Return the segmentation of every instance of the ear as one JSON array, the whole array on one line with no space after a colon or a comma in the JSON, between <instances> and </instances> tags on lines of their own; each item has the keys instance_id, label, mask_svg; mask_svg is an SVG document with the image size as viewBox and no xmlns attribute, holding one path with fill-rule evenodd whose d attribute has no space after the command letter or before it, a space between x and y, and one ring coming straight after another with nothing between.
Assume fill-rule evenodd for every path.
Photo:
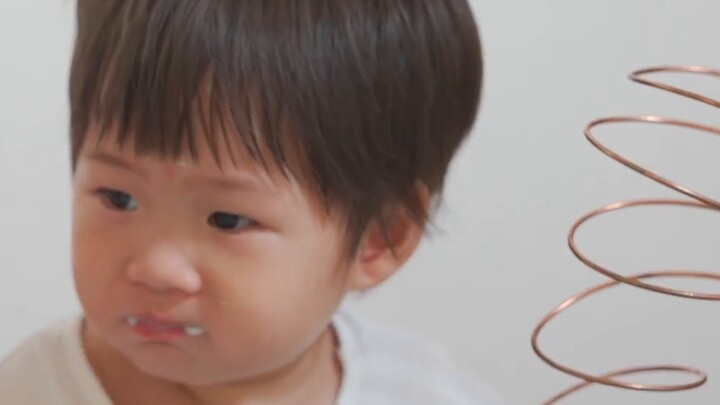
<instances>
[{"instance_id":1,"label":"ear","mask_svg":"<svg viewBox=\"0 0 720 405\"><path fill-rule=\"evenodd\" d=\"M384 233L378 222L371 223L363 236L354 261L350 288L354 290L367 290L377 287L395 274L416 250L423 237L425 229L425 224L416 222L404 209L397 209L385 219L386 229ZM427 188L423 186L418 189L424 211L428 212L430 199Z\"/></svg>"}]
</instances>

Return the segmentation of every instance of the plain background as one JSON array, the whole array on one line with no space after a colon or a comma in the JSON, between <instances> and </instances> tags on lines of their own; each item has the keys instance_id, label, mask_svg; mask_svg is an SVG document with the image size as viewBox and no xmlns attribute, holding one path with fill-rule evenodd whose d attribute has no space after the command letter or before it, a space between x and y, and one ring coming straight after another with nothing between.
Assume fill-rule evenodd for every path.
<instances>
[{"instance_id":1,"label":"plain background","mask_svg":"<svg viewBox=\"0 0 720 405\"><path fill-rule=\"evenodd\" d=\"M462 364L504 393L508 404L536 404L574 381L536 359L528 341L535 322L567 297L604 279L575 260L566 247L566 231L581 213L619 199L674 195L603 156L583 140L582 129L590 119L617 114L656 114L720 124L720 111L629 82L625 75L635 68L664 64L696 64L720 68L720 2L708 0L613 0L601 1L535 0L478 0L473 3L483 34L487 67L485 95L478 125L452 168L444 207L437 220L444 230L428 240L402 273L359 303L361 309L379 321L411 328L445 345ZM68 128L67 77L74 27L72 2L68 0L1 0L0 5L0 325L0 358L36 329L78 310L70 273ZM560 361L597 373L625 366L660 363L687 364L710 372L709 384L696 392L665 394L644 394L597 387L563 403L715 404L720 393L719 304L668 298L624 287L587 301L551 324L543 340L547 350ZM593 257L626 273L663 268L718 269L720 230L717 212L665 208L628 211L590 224L579 240ZM610 144L664 174L720 198L720 150L716 136L691 131L639 126L616 126L598 131ZM668 79L719 97L719 80L674 75ZM675 283L708 291L720 290L712 283ZM648 382L688 381L682 376L636 379Z\"/></svg>"}]
</instances>

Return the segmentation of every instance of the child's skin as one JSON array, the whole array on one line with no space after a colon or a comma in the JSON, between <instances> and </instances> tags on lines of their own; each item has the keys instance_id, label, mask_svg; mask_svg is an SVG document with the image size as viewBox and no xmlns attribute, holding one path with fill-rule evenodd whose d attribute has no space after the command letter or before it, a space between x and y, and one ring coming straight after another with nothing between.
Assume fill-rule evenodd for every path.
<instances>
[{"instance_id":1,"label":"child's skin","mask_svg":"<svg viewBox=\"0 0 720 405\"><path fill-rule=\"evenodd\" d=\"M348 255L343 214L329 210L293 176L286 177L277 167L261 168L240 145L231 143L216 160L199 135L198 160L188 157L175 161L136 154L131 143L120 149L111 133L98 143L97 130L92 125L77 162L74 178L73 260L76 284L85 315L83 338L85 351L104 388L115 404L165 403L242 404L332 404L337 396L343 372L336 355L337 341L329 321L349 292L374 288L393 274L415 250L424 230L401 212L392 217L387 240L373 223L368 227L357 250ZM142 337L129 322L140 315L168 320L190 327L200 335Z\"/></svg>"}]
</instances>

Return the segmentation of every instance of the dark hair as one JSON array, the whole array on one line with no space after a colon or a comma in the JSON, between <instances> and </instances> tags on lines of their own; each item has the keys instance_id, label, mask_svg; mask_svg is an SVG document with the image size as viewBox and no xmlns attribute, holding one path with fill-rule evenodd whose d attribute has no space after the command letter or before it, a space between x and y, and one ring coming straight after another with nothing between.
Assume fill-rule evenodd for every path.
<instances>
[{"instance_id":1,"label":"dark hair","mask_svg":"<svg viewBox=\"0 0 720 405\"><path fill-rule=\"evenodd\" d=\"M376 220L381 223L386 210L401 207L423 226L429 214L417 190L420 183L435 197L440 194L449 162L473 125L479 102L483 71L479 35L467 0L79 0L77 6L77 33L70 79L72 163L74 167L91 123L98 122L102 135L110 127L117 131L120 145L131 139L138 153L151 153L170 158L189 152L195 158L198 122L215 152L227 144L227 135L239 136L251 155L265 165L267 159L313 186L326 205L340 208L347 215L349 242L353 250L368 224Z\"/></svg>"}]
</instances>

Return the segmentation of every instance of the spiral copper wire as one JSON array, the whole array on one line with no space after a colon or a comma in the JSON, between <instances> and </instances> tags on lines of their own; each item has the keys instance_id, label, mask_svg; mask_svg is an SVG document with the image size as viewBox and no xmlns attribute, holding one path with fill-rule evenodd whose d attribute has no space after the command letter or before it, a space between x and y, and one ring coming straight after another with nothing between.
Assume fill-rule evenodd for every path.
<instances>
[{"instance_id":1,"label":"spiral copper wire","mask_svg":"<svg viewBox=\"0 0 720 405\"><path fill-rule=\"evenodd\" d=\"M720 295L669 288L653 284L645 280L661 278L686 278L720 280L720 273L713 273L689 270L656 271L628 276L624 276L593 261L578 248L576 237L578 230L590 220L607 213L637 207L660 206L680 206L720 211L720 202L650 171L604 145L593 134L593 130L601 125L631 123L641 123L679 127L720 135L720 128L686 121L648 115L616 116L595 120L586 126L584 133L588 141L604 154L632 170L691 199L650 199L622 201L610 204L585 214L574 223L568 235L568 246L573 253L582 263L612 280L588 289L569 298L546 315L534 329L531 341L533 349L539 358L552 367L564 373L579 378L581 382L545 401L543 405L551 405L583 389L595 384L641 391L682 391L696 388L708 381L705 372L691 367L672 365L658 365L626 368L601 375L592 375L559 363L549 357L540 347L538 343L541 332L552 319L584 299L615 286L624 284L667 295L700 300L720 300ZM629 75L631 81L669 92L720 108L720 101L707 97L695 92L651 79L647 76L657 73L687 73L720 78L720 71L697 66L660 66L635 71ZM693 378L690 382L678 384L642 384L623 381L617 378L655 372L673 372L687 375Z\"/></svg>"}]
</instances>

